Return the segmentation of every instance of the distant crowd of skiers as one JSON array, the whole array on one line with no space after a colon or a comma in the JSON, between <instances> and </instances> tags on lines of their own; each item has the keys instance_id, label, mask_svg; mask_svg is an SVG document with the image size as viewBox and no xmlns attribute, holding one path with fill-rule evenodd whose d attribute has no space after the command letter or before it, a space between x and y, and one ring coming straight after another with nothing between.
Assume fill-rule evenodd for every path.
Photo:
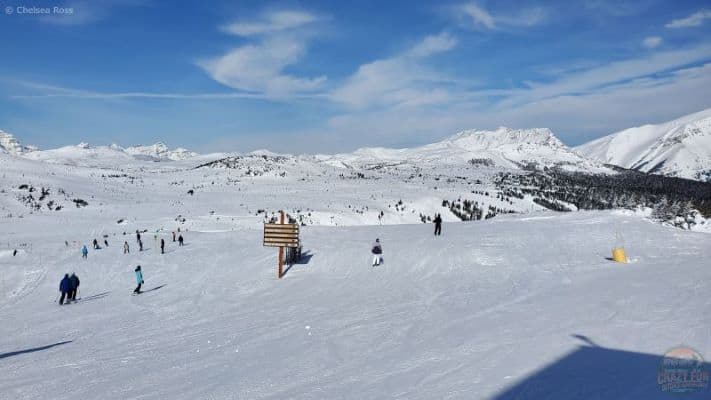
<instances>
[{"instance_id":1,"label":"distant crowd of skiers","mask_svg":"<svg viewBox=\"0 0 711 400\"><path fill-rule=\"evenodd\" d=\"M65 274L64 278L60 281L60 285L59 289L61 294L59 301L60 305L64 304L66 298L66 302L76 301L76 296L79 285L79 279L73 272L71 275ZM144 282L141 267L139 264L134 271L136 276L137 286L133 293L138 294L142 293L141 288ZM185 243L183 236L178 228L178 235L174 230L172 233L172 241L177 243L182 247ZM143 251L143 244L140 231L136 229L136 240L139 247L139 251ZM80 252L83 259L87 259L89 251L86 245L82 245ZM129 243L125 241L123 245L123 254L130 254L130 249ZM165 240L161 237L160 244L161 254L165 254ZM92 243L94 251L101 249L97 239L94 239ZM108 239L104 239L104 246L109 247ZM65 242L65 246L69 246L69 242Z\"/></svg>"},{"instance_id":2,"label":"distant crowd of skiers","mask_svg":"<svg viewBox=\"0 0 711 400\"><path fill-rule=\"evenodd\" d=\"M73 272L72 275L65 274L65 276L60 283L60 288L61 296L59 302L60 305L64 303L65 297L69 300L67 302L76 301L76 295L79 284L79 279ZM382 245L378 237L370 250L373 255L372 266L375 267L380 265L383 261L383 252ZM136 294L141 294L141 287L144 282L140 264L134 271L135 272L137 285L133 293ZM440 214L436 214L433 222L435 226L434 233L435 236L440 236L442 228L442 219ZM176 232L172 231L172 242L178 242L180 247L184 246L184 239L181 233L176 236ZM136 229L136 240L139 247L139 251L143 251L143 243L141 237L140 231ZM130 248L129 243L125 241L123 247L123 254L130 254ZM82 258L86 259L88 256L88 250L85 244L81 249ZM160 244L161 254L165 254L165 240L161 237ZM100 249L97 239L93 239L93 245L94 249ZM108 240L104 239L104 246L109 247Z\"/></svg>"}]
</instances>

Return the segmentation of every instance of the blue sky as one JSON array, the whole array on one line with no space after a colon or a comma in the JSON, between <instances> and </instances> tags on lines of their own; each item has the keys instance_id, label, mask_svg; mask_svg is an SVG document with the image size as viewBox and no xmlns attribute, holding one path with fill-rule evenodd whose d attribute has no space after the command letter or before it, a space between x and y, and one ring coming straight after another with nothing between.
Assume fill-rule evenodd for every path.
<instances>
[{"instance_id":1,"label":"blue sky","mask_svg":"<svg viewBox=\"0 0 711 400\"><path fill-rule=\"evenodd\" d=\"M0 1L0 128L16 135L22 142L46 148L79 143L131 145L159 141L204 152L266 148L278 151L305 152L347 151L364 146L413 146L438 140L465 129L549 127L570 146L631 126L661 122L711 106L711 5L704 1L509 1L366 1L346 2L324 1L156 1L137 0L57 1Z\"/></svg>"}]
</instances>

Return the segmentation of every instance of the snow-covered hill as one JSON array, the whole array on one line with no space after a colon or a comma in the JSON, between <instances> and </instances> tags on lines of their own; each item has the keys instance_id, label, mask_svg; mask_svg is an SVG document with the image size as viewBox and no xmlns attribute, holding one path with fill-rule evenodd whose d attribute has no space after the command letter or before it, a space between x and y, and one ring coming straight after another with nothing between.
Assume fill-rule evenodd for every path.
<instances>
[{"instance_id":1,"label":"snow-covered hill","mask_svg":"<svg viewBox=\"0 0 711 400\"><path fill-rule=\"evenodd\" d=\"M31 152L38 150L33 146L24 146L11 134L0 129L0 152L3 152L15 155L22 155Z\"/></svg>"},{"instance_id":2,"label":"snow-covered hill","mask_svg":"<svg viewBox=\"0 0 711 400\"><path fill-rule=\"evenodd\" d=\"M587 157L593 158L603 162L646 172L711 182L711 108L663 124L649 125L627 129L576 147L574 150Z\"/></svg>"}]
</instances>

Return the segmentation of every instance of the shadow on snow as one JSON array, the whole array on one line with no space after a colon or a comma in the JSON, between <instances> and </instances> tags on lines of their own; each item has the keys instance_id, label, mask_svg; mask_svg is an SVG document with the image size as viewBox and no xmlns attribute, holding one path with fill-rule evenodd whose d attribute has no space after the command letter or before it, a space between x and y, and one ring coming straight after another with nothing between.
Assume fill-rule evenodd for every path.
<instances>
[{"instance_id":1,"label":"shadow on snow","mask_svg":"<svg viewBox=\"0 0 711 400\"><path fill-rule=\"evenodd\" d=\"M69 340L48 345L32 348L12 352L4 353L0 353L0 359L2 359L19 355L45 350L58 346L73 342Z\"/></svg>"},{"instance_id":2,"label":"shadow on snow","mask_svg":"<svg viewBox=\"0 0 711 400\"><path fill-rule=\"evenodd\" d=\"M707 387L691 393L677 393L663 392L658 381L658 374L663 358L659 355L640 353L599 347L590 339L581 335L572 335L586 343L548 365L544 366L491 398L493 400L536 399L558 399L562 400L583 399L671 399L676 398L693 399L710 398L711 390ZM702 368L709 372L709 363L704 362Z\"/></svg>"}]
</instances>

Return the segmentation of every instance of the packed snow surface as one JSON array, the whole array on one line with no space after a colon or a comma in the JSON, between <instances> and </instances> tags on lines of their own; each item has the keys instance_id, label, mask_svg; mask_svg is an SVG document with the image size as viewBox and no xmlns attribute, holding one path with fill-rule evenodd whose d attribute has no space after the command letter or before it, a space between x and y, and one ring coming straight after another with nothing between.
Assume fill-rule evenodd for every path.
<instances>
[{"instance_id":1,"label":"packed snow surface","mask_svg":"<svg viewBox=\"0 0 711 400\"><path fill-rule=\"evenodd\" d=\"M261 246L261 230L244 227L226 231L218 222L185 232L187 246L177 247L166 230L158 234L168 242L167 254L159 254L152 231L144 234L146 252L137 252L134 234L122 235L125 226L112 227L82 219L77 221L43 218L0 224L3 238L32 244L20 255L0 254L3 290L0 360L2 397L7 399L254 398L410 398L515 398L506 390L525 395L542 390L552 398L668 398L657 387L656 374L663 352L681 343L711 355L709 328L711 276L707 261L711 255L707 235L668 228L616 212L582 212L564 214L539 213L523 217L498 217L483 223L445 223L443 236L433 238L431 225L409 225L303 228L304 260L290 267L282 280L276 278L276 249ZM74 271L81 277L80 302L59 308L57 286L64 273ZM80 260L78 246L101 233L108 234L110 246L90 252L88 260ZM606 259L620 231L632 263L618 265ZM370 267L370 243L377 237L384 245L384 264ZM141 264L146 282L143 295L132 296L134 266ZM158 215L145 214L132 226L159 227L166 223ZM574 364L560 371L556 363L571 356ZM130 242L132 254L122 255L121 243ZM621 369L627 372L625 380L613 375Z\"/></svg>"}]
</instances>

